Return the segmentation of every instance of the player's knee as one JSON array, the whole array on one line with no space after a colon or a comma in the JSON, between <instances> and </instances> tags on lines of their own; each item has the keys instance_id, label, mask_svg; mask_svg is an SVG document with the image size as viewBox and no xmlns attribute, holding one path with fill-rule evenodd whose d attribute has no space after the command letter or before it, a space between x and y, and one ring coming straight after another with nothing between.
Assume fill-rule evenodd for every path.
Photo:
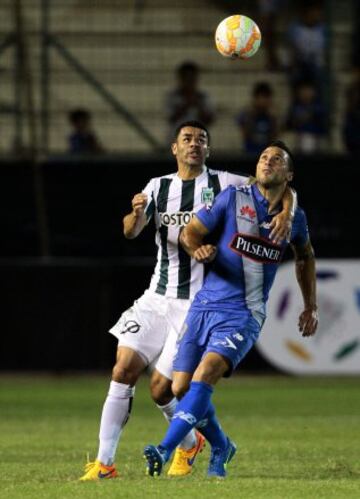
<instances>
[{"instance_id":1,"label":"player's knee","mask_svg":"<svg viewBox=\"0 0 360 499\"><path fill-rule=\"evenodd\" d=\"M171 381L158 373L153 375L151 379L150 386L150 390L152 398L155 403L159 405L166 405L171 401L174 396L171 389Z\"/></svg>"},{"instance_id":2,"label":"player's knee","mask_svg":"<svg viewBox=\"0 0 360 499\"><path fill-rule=\"evenodd\" d=\"M132 386L134 386L138 380L139 374L126 367L121 364L121 362L117 362L113 368L112 375L112 380L114 381Z\"/></svg>"},{"instance_id":3,"label":"player's knee","mask_svg":"<svg viewBox=\"0 0 360 499\"><path fill-rule=\"evenodd\" d=\"M229 362L219 356L219 358L211 358L211 360L207 359L199 365L194 375L194 381L200 381L212 385L216 384L217 382L224 374L230 368Z\"/></svg>"},{"instance_id":4,"label":"player's knee","mask_svg":"<svg viewBox=\"0 0 360 499\"><path fill-rule=\"evenodd\" d=\"M184 380L174 380L172 384L172 392L175 397L179 400L183 397L188 390L189 389L189 385L188 383L183 381Z\"/></svg>"}]
</instances>

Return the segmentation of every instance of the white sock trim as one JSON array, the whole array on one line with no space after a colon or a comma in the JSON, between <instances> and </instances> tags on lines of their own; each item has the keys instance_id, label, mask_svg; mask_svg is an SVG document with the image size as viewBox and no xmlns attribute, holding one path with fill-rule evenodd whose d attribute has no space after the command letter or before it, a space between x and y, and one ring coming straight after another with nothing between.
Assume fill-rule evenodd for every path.
<instances>
[{"instance_id":1,"label":"white sock trim","mask_svg":"<svg viewBox=\"0 0 360 499\"><path fill-rule=\"evenodd\" d=\"M124 399L125 398L130 398L134 396L135 392L135 387L131 387L130 385L116 382L117 381L111 381L108 393L109 396L111 396Z\"/></svg>"},{"instance_id":2,"label":"white sock trim","mask_svg":"<svg viewBox=\"0 0 360 499\"><path fill-rule=\"evenodd\" d=\"M178 400L174 397L170 402L164 405L162 405L156 404L159 409L163 412L169 415L170 415L171 412L171 416L174 414L176 406L178 402Z\"/></svg>"}]
</instances>

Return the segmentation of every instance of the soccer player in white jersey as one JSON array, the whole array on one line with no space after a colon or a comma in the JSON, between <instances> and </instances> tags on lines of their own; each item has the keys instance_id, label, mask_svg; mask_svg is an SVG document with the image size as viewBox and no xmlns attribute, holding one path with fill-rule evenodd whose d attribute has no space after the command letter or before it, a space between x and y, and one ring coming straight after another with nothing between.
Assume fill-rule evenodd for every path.
<instances>
[{"instance_id":1,"label":"soccer player in white jersey","mask_svg":"<svg viewBox=\"0 0 360 499\"><path fill-rule=\"evenodd\" d=\"M117 356L108 393L103 408L100 426L98 455L95 461L86 465L82 481L112 478L118 476L114 464L116 450L121 434L130 414L136 383L142 372L150 365L155 365L151 383L151 393L153 399L168 421L172 418L177 401L171 391L172 365L176 350L176 341L179 335L192 299L202 285L204 274L204 266L189 257L178 242L179 230L191 220L194 212L205 206L210 207L215 196L230 184L239 185L249 182L247 177L207 168L205 162L209 154L209 132L200 122L191 121L180 124L175 134L171 150L177 161L177 172L150 180L143 191L132 198L132 210L123 220L125 238L135 239L154 215L156 226L156 243L158 247L157 263L149 287L130 309L125 311L110 332L118 338ZM204 437L193 430L184 439L177 450L168 475L185 475L189 473L197 453L203 449ZM283 210L272 222L272 237L275 243L285 238L289 232L296 203L296 195L288 188L283 198Z\"/></svg>"}]
</instances>

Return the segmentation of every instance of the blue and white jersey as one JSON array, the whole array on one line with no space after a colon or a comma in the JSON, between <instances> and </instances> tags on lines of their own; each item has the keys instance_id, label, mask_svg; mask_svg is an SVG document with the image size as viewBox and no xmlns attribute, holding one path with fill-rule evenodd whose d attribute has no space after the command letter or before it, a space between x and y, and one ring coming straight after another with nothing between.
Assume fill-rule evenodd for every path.
<instances>
[{"instance_id":1,"label":"blue and white jersey","mask_svg":"<svg viewBox=\"0 0 360 499\"><path fill-rule=\"evenodd\" d=\"M269 238L270 229L269 224L276 213L268 214L269 203L261 194L256 185L238 187L230 186L219 194L211 208L204 208L195 214L210 233L221 228L221 232L217 245L217 255L211 266L200 291L196 295L191 309L212 310L242 310L249 312L262 325L265 318L265 307L270 289L273 283L278 266L288 243L284 242L280 245L274 244ZM305 213L299 206L295 213L290 241L296 245L303 245L308 241L309 237Z\"/></svg>"}]
</instances>

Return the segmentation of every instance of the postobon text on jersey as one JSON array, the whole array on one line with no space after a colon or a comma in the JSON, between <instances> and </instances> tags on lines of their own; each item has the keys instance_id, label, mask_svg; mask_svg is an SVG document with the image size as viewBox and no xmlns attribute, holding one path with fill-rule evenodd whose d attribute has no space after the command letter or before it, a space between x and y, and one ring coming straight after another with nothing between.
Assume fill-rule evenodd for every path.
<instances>
[{"instance_id":1,"label":"postobon text on jersey","mask_svg":"<svg viewBox=\"0 0 360 499\"><path fill-rule=\"evenodd\" d=\"M190 211L180 211L173 213L163 212L159 213L160 221L161 225L170 226L177 226L181 227L187 225L191 220L194 215L194 213Z\"/></svg>"}]
</instances>

